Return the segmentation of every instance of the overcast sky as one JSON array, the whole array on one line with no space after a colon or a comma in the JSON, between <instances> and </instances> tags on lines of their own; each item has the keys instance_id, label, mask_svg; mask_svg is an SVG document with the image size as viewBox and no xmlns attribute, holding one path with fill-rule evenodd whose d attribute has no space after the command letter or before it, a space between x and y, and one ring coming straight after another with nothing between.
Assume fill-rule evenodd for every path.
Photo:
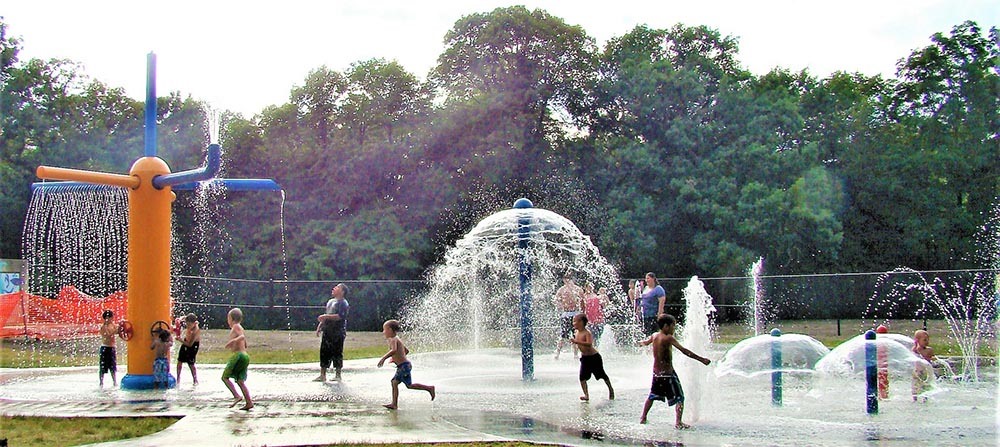
<instances>
[{"instance_id":1,"label":"overcast sky","mask_svg":"<svg viewBox=\"0 0 1000 447\"><path fill-rule=\"evenodd\" d=\"M759 75L779 66L795 71L806 69L821 78L837 70L894 76L896 62L915 49L930 45L929 37L936 32L949 33L953 26L972 19L985 29L1000 24L1000 0L845 0L838 2L812 2L808 0L700 0L528 1L449 0L279 1L177 0L162 2L127 0L92 1L11 0L0 9L8 28L8 36L22 39L21 60L63 58L82 63L88 75L113 87L124 87L131 98L145 99L145 55L151 51L157 54L157 94L161 97L175 90L250 117L268 105L286 103L291 87L301 85L308 72L323 65L342 72L353 62L375 58L395 60L423 79L443 49L442 38L462 16L517 4L542 9L572 25L579 25L602 46L609 38L623 35L640 23L655 28L668 28L680 22L688 26L705 25L739 39L739 59L744 67Z\"/></svg>"}]
</instances>

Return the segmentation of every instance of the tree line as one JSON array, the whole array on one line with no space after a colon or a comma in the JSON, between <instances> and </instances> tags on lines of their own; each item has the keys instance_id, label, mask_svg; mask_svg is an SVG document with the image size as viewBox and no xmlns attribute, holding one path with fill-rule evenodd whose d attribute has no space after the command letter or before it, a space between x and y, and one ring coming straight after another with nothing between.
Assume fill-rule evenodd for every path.
<instances>
[{"instance_id":1,"label":"tree line","mask_svg":"<svg viewBox=\"0 0 1000 447\"><path fill-rule=\"evenodd\" d=\"M266 107L251 118L223 110L224 177L272 177L283 187L284 196L231 192L213 204L222 219L210 227L228 240L214 251L211 269L187 264L188 273L246 278L341 279L417 279L480 219L525 197L572 220L626 276L638 276L649 270L670 277L745 275L752 262L764 256L769 274L821 273L983 267L978 239L1000 195L1000 35L969 21L931 36L927 45L900 57L895 78L840 71L825 77L779 68L757 76L740 66L737 39L705 26L676 25L664 30L640 25L600 47L585 31L539 9L516 6L462 16L445 35L437 66L421 77L382 57L355 62L342 71L319 66L290 88L287 102ZM39 164L124 173L142 153L143 102L127 97L123 89L87 78L73 60L18 59L22 43L0 18L0 236L0 258L19 258L22 225ZM206 143L206 104L178 91L158 99L158 154L176 171L202 165ZM190 234L198 224L193 199L178 192L176 234ZM174 250L193 253L206 249L185 237Z\"/></svg>"}]
</instances>

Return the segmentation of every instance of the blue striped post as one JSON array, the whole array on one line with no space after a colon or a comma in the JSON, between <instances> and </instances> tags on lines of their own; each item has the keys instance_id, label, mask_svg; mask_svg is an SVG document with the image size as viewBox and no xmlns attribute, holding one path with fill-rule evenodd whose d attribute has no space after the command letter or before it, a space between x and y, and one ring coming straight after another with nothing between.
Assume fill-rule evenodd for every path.
<instances>
[{"instance_id":1,"label":"blue striped post","mask_svg":"<svg viewBox=\"0 0 1000 447\"><path fill-rule=\"evenodd\" d=\"M783 362L782 357L782 349L780 336L783 334L779 328L774 328L770 333L773 338L771 344L771 362L772 372L771 376L772 382L772 405L777 406L782 406L782 373L781 371Z\"/></svg>"},{"instance_id":2,"label":"blue striped post","mask_svg":"<svg viewBox=\"0 0 1000 447\"><path fill-rule=\"evenodd\" d=\"M533 381L533 348L532 315L531 311L532 303L531 287L532 271L531 265L527 255L530 239L530 220L526 215L518 216L518 238L520 299L521 329L522 375L522 381ZM533 204L527 198L522 198L515 201L514 209L523 209L532 208Z\"/></svg>"},{"instance_id":3,"label":"blue striped post","mask_svg":"<svg viewBox=\"0 0 1000 447\"><path fill-rule=\"evenodd\" d=\"M876 332L872 330L865 331L865 356L866 378L866 392L867 414L878 414L878 378Z\"/></svg>"}]
</instances>

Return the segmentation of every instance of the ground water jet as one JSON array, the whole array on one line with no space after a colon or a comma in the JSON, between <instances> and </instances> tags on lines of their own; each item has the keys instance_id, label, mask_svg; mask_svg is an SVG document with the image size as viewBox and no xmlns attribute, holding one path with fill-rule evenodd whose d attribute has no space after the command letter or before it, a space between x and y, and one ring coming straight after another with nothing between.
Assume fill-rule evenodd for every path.
<instances>
[{"instance_id":1,"label":"ground water jet","mask_svg":"<svg viewBox=\"0 0 1000 447\"><path fill-rule=\"evenodd\" d=\"M761 257L750 266L750 274L752 281L750 285L750 301L752 314L751 315L751 324L755 336L763 334L766 323L764 312L764 289L762 276L764 267L764 258Z\"/></svg>"},{"instance_id":2,"label":"ground water jet","mask_svg":"<svg viewBox=\"0 0 1000 447\"><path fill-rule=\"evenodd\" d=\"M997 302L994 296L992 274L977 272L964 275L954 280L948 280L937 277L928 280L921 272L907 268L897 268L880 276L865 314L876 323L888 323L890 318L898 318L908 313L907 307L916 309L913 313L915 319L942 318L948 323L949 335L957 344L962 354L961 376L964 380L979 381L980 349L996 339L996 332L992 326L997 314Z\"/></svg>"},{"instance_id":3,"label":"ground water jet","mask_svg":"<svg viewBox=\"0 0 1000 447\"><path fill-rule=\"evenodd\" d=\"M684 322L678 329L677 336L680 343L693 352L704 355L712 349L715 332L714 317L716 309L712 303L712 298L705 289L704 283L694 275L683 290L682 298L685 303ZM694 421L698 421L707 403L712 397L708 385L709 369L685 356L675 355L674 359L675 365L684 387L689 390L692 397L686 400L685 411Z\"/></svg>"}]
</instances>

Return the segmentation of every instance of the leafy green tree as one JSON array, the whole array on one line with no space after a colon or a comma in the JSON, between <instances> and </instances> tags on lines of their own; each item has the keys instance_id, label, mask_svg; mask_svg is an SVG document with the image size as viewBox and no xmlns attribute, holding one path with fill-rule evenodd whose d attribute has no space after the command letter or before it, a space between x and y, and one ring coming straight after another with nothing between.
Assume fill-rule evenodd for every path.
<instances>
[{"instance_id":1,"label":"leafy green tree","mask_svg":"<svg viewBox=\"0 0 1000 447\"><path fill-rule=\"evenodd\" d=\"M941 213L942 221L951 223L937 228L928 244L941 260L954 258L956 252L969 252L975 248L950 243L969 240L992 207L1000 189L1000 132L1000 73L997 68L1000 57L1000 35L996 27L991 28L987 36L976 23L969 21L954 27L949 36L937 33L931 37L932 45L914 52L899 65L900 82L897 99L901 121L917 131L912 142L914 150L932 157L935 161L924 178L942 194L932 202Z\"/></svg>"},{"instance_id":2,"label":"leafy green tree","mask_svg":"<svg viewBox=\"0 0 1000 447\"><path fill-rule=\"evenodd\" d=\"M593 73L595 43L579 26L571 26L542 10L529 11L522 5L462 17L445 36L445 48L430 78L444 94L448 105L455 105L468 114L479 129L477 134L490 145L474 145L466 149L466 154L477 153L493 159L489 154L494 153L517 164L510 172L519 173L545 165L549 143L572 118L561 119L578 102Z\"/></svg>"},{"instance_id":3,"label":"leafy green tree","mask_svg":"<svg viewBox=\"0 0 1000 447\"><path fill-rule=\"evenodd\" d=\"M347 93L348 83L344 76L338 72L323 66L308 73L303 86L293 88L290 95L291 103L297 106L304 129L311 129L315 134L314 141L318 144L317 151L325 151L331 149L331 135L335 128L335 121Z\"/></svg>"},{"instance_id":4,"label":"leafy green tree","mask_svg":"<svg viewBox=\"0 0 1000 447\"><path fill-rule=\"evenodd\" d=\"M127 173L135 160L142 155L144 142L143 121L143 107L142 103L127 97L123 88L111 88L99 81L93 81L84 88L78 98L82 106L78 107L79 112L74 116L79 137L72 144L76 152L89 153L94 158L93 163L86 168L117 173Z\"/></svg>"},{"instance_id":5,"label":"leafy green tree","mask_svg":"<svg viewBox=\"0 0 1000 447\"><path fill-rule=\"evenodd\" d=\"M595 107L589 117L590 128L596 132L597 146L605 146L610 162L607 170L624 181L613 183L608 194L612 220L619 224L601 238L604 242L626 238L622 247L639 270L668 271L677 275L696 271L694 241L700 228L712 226L712 221L690 210L714 196L700 198L684 195L685 188L705 179L696 178L699 165L712 159L718 143L712 136L721 127L715 109L722 94L736 86L749 76L735 64L736 40L704 27L689 28L679 25L669 30L654 30L641 26L622 37L610 40L603 53L599 80L594 89Z\"/></svg>"},{"instance_id":6,"label":"leafy green tree","mask_svg":"<svg viewBox=\"0 0 1000 447\"><path fill-rule=\"evenodd\" d=\"M236 178L258 178L279 175L283 178L287 177L280 170L280 163L265 146L261 127L237 114L225 113L220 118L224 128L220 134L220 143L225 151L224 156L227 161L227 175Z\"/></svg>"},{"instance_id":7,"label":"leafy green tree","mask_svg":"<svg viewBox=\"0 0 1000 447\"><path fill-rule=\"evenodd\" d=\"M920 269L973 265L968 261L976 250L975 235L992 206L1000 188L998 181L1000 146L996 130L1000 119L1000 78L995 68L999 53L996 28L991 29L988 39L974 22L966 22L953 28L950 35L934 34L931 46L916 50L899 64L898 83L888 105L880 112L888 116L889 123L882 134L872 139L881 144L870 146L859 162L876 167L878 176L857 182L854 207L859 226L874 223L899 236L886 238L896 258L881 257L883 265L893 262ZM868 238L872 246L859 249L877 257L882 253L870 248L883 246Z\"/></svg>"},{"instance_id":8,"label":"leafy green tree","mask_svg":"<svg viewBox=\"0 0 1000 447\"><path fill-rule=\"evenodd\" d=\"M6 24L0 19L0 113L0 185L0 202L6 215L18 217L3 220L0 224L0 257L19 258L21 253L21 235L23 221L30 199L30 184L37 180L34 174L36 166L58 160L62 166L77 167L87 166L92 154L84 151L76 151L70 146L77 136L75 112L79 100L72 94L81 88L82 80L78 74L78 67L70 61L32 59L19 64L18 54L21 48L19 39L6 36Z\"/></svg>"},{"instance_id":9,"label":"leafy green tree","mask_svg":"<svg viewBox=\"0 0 1000 447\"><path fill-rule=\"evenodd\" d=\"M408 117L415 116L430 106L428 95L415 76L407 71L396 61L387 62L383 59L372 59L352 64L347 74L348 83L348 91L342 107L342 119L346 127L354 131L359 146L364 147L369 128L374 127L384 130L384 139L390 144L394 143L395 131Z\"/></svg>"},{"instance_id":10,"label":"leafy green tree","mask_svg":"<svg viewBox=\"0 0 1000 447\"><path fill-rule=\"evenodd\" d=\"M157 98L157 138L158 156L167 162L173 172L197 168L203 166L207 154L206 149L209 144L208 118L205 104L194 99L189 95L184 98L181 92L171 92L169 96ZM140 151L133 149L136 158L140 155Z\"/></svg>"},{"instance_id":11,"label":"leafy green tree","mask_svg":"<svg viewBox=\"0 0 1000 447\"><path fill-rule=\"evenodd\" d=\"M18 63L18 54L21 50L20 39L7 36L7 25L1 15L0 17L0 90L6 90L8 80L11 76L10 70ZM0 117L5 116L6 103L0 101Z\"/></svg>"},{"instance_id":12,"label":"leafy green tree","mask_svg":"<svg viewBox=\"0 0 1000 447\"><path fill-rule=\"evenodd\" d=\"M30 182L29 175L14 158L14 154L20 154L22 148L17 148L8 135L15 123L8 111L15 96L11 94L8 84L18 60L18 54L21 48L19 39L7 36L7 24L0 15L0 141L0 154L4 155L0 159L0 209L4 210L5 218L0 221L0 258L20 258L21 226L23 219L10 218L13 216L23 216L27 206L26 201L27 193L24 189L25 183Z\"/></svg>"}]
</instances>

